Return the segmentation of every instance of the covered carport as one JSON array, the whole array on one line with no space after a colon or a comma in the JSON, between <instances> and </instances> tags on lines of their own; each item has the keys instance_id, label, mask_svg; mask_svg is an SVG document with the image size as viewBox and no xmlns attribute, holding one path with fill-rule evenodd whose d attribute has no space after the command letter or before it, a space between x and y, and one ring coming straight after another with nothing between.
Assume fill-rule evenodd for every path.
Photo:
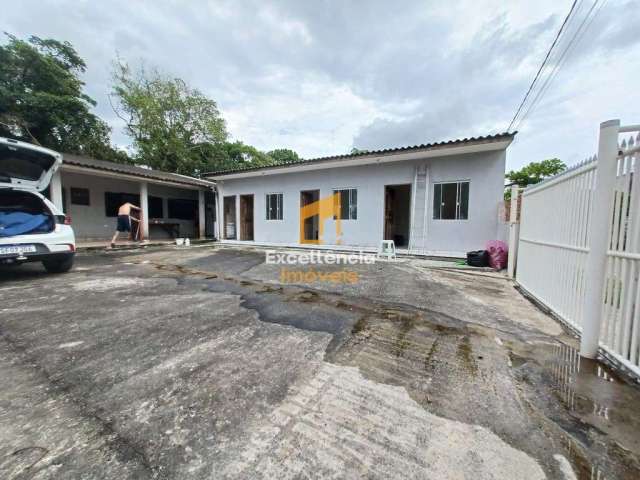
<instances>
[{"instance_id":1,"label":"covered carport","mask_svg":"<svg viewBox=\"0 0 640 480\"><path fill-rule=\"evenodd\" d=\"M76 236L80 241L100 241L109 239L115 229L115 221L118 205L128 201L140 206L142 210L142 232L145 239L158 240L186 237L203 239L213 237L215 214L213 191L214 183L192 177L135 166L103 161L83 156L64 154L62 167L54 174L47 193L50 199L71 218Z\"/></svg>"}]
</instances>

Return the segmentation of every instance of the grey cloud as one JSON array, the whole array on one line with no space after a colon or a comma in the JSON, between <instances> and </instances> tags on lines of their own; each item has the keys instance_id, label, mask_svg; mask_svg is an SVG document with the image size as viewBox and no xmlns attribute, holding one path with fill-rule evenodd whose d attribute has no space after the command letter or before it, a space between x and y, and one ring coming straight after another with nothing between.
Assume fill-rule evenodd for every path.
<instances>
[{"instance_id":1,"label":"grey cloud","mask_svg":"<svg viewBox=\"0 0 640 480\"><path fill-rule=\"evenodd\" d=\"M440 109L433 109L425 108L424 112L412 118L396 121L378 119L362 129L354 139L354 146L363 149L381 149L396 146L407 146L471 136L484 135L488 132L481 129L471 130L468 126L469 118L473 116L472 108L464 102L455 102Z\"/></svg>"},{"instance_id":2,"label":"grey cloud","mask_svg":"<svg viewBox=\"0 0 640 480\"><path fill-rule=\"evenodd\" d=\"M589 24L589 28L582 36L582 41L575 48L568 60L572 62L577 62L590 55L597 53L608 55L614 52L628 49L633 46L640 44L640 37L637 26L640 22L640 11L637 0L628 0L610 4L601 2L602 8L596 8L597 14Z\"/></svg>"},{"instance_id":3,"label":"grey cloud","mask_svg":"<svg viewBox=\"0 0 640 480\"><path fill-rule=\"evenodd\" d=\"M88 93L98 101L97 113L114 125L114 139L119 145L128 142L108 103L111 65L117 52L130 63L142 61L183 78L215 99L228 115L252 118L251 110L271 105L273 97L279 102L273 112L255 112L259 118L243 131L232 131L235 137L251 143L260 139L262 148L288 147L278 142L297 136L315 146L305 156L340 153L323 149L320 139L324 134L330 141L343 126L327 113L322 91L315 98L304 91L310 85L349 89L354 106L342 105L345 118L359 110L359 128L353 128L353 145L364 149L412 144L456 136L484 134L504 129L531 79L530 72L540 62L564 13L564 6L537 17L542 21L512 24L511 9L537 8L496 1L496 12L481 12L486 20L464 46L455 43L455 34L467 30L471 15L452 2L445 10L440 2L391 2L384 0L339 2L329 1L276 1L154 2L115 0L107 2L84 2L46 0L17 2L5 13L6 30L21 36L32 34L70 40L89 63L86 78ZM639 42L634 30L640 17L630 0L607 4L592 27L590 39L598 45L577 49L571 60L575 65L598 54L627 51ZM290 110L299 107L301 98L308 102L302 115ZM352 146L346 143L340 147L345 152Z\"/></svg>"},{"instance_id":4,"label":"grey cloud","mask_svg":"<svg viewBox=\"0 0 640 480\"><path fill-rule=\"evenodd\" d=\"M504 74L505 69L515 70L526 57L525 53L537 41L540 36L554 27L553 17L549 17L544 21L520 30L510 28L503 15L482 27L467 49L450 53L440 62L431 67L436 74L431 79L428 71L410 70L412 77L407 80L420 86L420 91L416 92L420 100L420 112L410 118L395 120L377 119L361 129L354 139L354 145L358 148L382 148L386 146L410 145L459 137L482 135L505 130L520 94L526 88L525 79L510 80ZM494 81L502 76L501 82Z\"/></svg>"}]
</instances>

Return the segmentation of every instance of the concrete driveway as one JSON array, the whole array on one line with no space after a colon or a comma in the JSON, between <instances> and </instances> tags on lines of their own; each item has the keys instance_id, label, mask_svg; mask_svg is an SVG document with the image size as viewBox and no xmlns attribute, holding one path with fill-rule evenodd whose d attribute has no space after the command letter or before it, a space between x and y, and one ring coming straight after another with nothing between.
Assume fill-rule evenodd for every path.
<instances>
[{"instance_id":1,"label":"concrete driveway","mask_svg":"<svg viewBox=\"0 0 640 480\"><path fill-rule=\"evenodd\" d=\"M640 426L637 411L639 389L596 362L577 361L574 339L517 293L508 280L488 273L470 273L448 264L416 260L349 266L358 282L287 282L280 266L266 265L263 251L205 247L79 255L75 270L63 276L45 275L37 265L0 271L0 478L349 478L512 479L639 478ZM345 266L314 266L318 272L341 271Z\"/></svg>"}]
</instances>

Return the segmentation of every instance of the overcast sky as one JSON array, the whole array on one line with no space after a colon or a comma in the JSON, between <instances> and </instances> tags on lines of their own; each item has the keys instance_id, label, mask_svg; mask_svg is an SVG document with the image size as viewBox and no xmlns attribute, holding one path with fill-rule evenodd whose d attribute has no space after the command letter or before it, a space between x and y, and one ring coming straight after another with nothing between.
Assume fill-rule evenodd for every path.
<instances>
[{"instance_id":1,"label":"overcast sky","mask_svg":"<svg viewBox=\"0 0 640 480\"><path fill-rule=\"evenodd\" d=\"M307 158L348 152L352 148L383 148L504 132L573 0L364 1L137 1L133 0L83 1L22 0L5 5L0 25L5 31L21 37L35 35L70 41L87 62L86 90L98 103L96 113L112 125L114 143L125 147L129 142L109 104L110 74L116 53L131 65L141 61L182 78L218 102L233 137L264 150L282 147L292 148ZM549 157L559 157L570 165L595 152L599 122L618 117L625 123L640 123L640 45L638 0L599 0L605 2L586 34L573 48L537 108L531 111L508 155L508 169ZM581 0L569 34L575 31L594 0Z\"/></svg>"}]
</instances>

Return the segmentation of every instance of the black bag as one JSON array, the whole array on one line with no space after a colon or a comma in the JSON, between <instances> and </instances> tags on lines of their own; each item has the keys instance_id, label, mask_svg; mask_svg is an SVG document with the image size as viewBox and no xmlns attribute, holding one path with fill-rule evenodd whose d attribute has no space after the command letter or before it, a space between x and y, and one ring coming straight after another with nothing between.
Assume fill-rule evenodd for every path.
<instances>
[{"instance_id":1,"label":"black bag","mask_svg":"<svg viewBox=\"0 0 640 480\"><path fill-rule=\"evenodd\" d=\"M467 263L469 266L480 267L487 267L489 264L489 256L487 250L480 250L476 251L472 251L467 253Z\"/></svg>"}]
</instances>

